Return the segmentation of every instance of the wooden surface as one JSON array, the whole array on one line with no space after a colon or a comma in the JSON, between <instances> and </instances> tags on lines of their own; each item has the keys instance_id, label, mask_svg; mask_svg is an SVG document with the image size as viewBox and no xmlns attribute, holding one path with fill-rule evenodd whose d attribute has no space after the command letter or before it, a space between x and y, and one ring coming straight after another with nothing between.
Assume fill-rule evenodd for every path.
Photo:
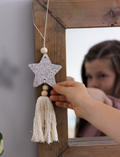
<instances>
[{"instance_id":1,"label":"wooden surface","mask_svg":"<svg viewBox=\"0 0 120 157\"><path fill-rule=\"evenodd\" d=\"M93 27L97 27L116 26L120 26L120 0L50 0L49 12L63 27L68 28L76 28ZM42 5L45 9L46 7L46 1L48 0L38 0L40 5Z\"/></svg>"},{"instance_id":2,"label":"wooden surface","mask_svg":"<svg viewBox=\"0 0 120 157\"><path fill-rule=\"evenodd\" d=\"M65 39L66 41L65 32L66 28L76 28L103 27L120 26L120 0L50 0L49 10L48 23L46 38L46 47L49 49L48 54L52 63L58 64L62 65L62 69L56 76L56 80L57 82L66 80L66 44ZM45 143L38 143L38 157L73 157L77 156L86 157L120 157L120 146L110 139L104 137L104 138L98 137L90 138L70 139L68 144L68 134L67 117L67 113L66 109L60 108L54 106L57 119L57 128L58 130L59 142L55 142L49 145ZM47 0L33 0L34 21L37 26L43 35L45 23L46 3ZM43 40L35 28L34 27L35 47L35 62L39 62L42 56L40 52L40 48L43 47ZM36 97L40 96L41 90L41 86L36 89Z\"/></svg>"},{"instance_id":3,"label":"wooden surface","mask_svg":"<svg viewBox=\"0 0 120 157\"><path fill-rule=\"evenodd\" d=\"M48 17L48 23L46 35L46 46L48 49L48 56L49 56L52 63L62 65L62 69L56 75L56 81L64 81L66 78L66 55L65 51L66 47L65 38L65 31L63 27L50 15ZM55 157L57 156L67 148L68 144L68 137L67 118L67 110L62 108L60 108L54 105L55 109L56 116L57 120L57 128L58 132L59 142L55 142L49 145L45 143L45 144L38 143L38 157ZM42 33L43 35L45 20L45 15L46 13L44 9L39 4L38 6L38 2L34 0L33 4L34 12L34 22ZM42 55L40 52L40 50L43 46L43 40L36 29L37 28L34 28L35 44L35 62L39 62L42 56ZM39 86L36 90L36 96L39 97L41 92L41 88Z\"/></svg>"},{"instance_id":4,"label":"wooden surface","mask_svg":"<svg viewBox=\"0 0 120 157\"><path fill-rule=\"evenodd\" d=\"M108 137L92 137L88 138L81 138L69 139L69 147L64 154L63 154L59 157L79 157L77 156L84 157L120 157L120 145L116 144L116 142L115 142Z\"/></svg>"}]
</instances>

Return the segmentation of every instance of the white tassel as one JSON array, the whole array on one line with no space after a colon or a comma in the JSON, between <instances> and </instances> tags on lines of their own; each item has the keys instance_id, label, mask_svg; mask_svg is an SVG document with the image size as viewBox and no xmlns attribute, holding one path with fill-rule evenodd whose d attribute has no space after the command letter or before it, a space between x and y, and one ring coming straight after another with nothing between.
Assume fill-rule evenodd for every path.
<instances>
[{"instance_id":1,"label":"white tassel","mask_svg":"<svg viewBox=\"0 0 120 157\"><path fill-rule=\"evenodd\" d=\"M34 119L33 128L33 135L31 140L35 142L44 142L42 143L47 142L49 144L53 142L54 141L58 141L58 136L56 126L57 126L55 113L54 110L53 105L49 98L50 97L45 96L41 96L37 99L35 115Z\"/></svg>"}]
</instances>

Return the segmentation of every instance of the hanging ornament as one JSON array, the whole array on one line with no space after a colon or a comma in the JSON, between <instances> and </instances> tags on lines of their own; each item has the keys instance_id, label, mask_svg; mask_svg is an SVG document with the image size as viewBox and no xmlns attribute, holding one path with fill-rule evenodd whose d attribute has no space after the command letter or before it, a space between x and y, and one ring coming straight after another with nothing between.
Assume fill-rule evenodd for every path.
<instances>
[{"instance_id":1,"label":"hanging ornament","mask_svg":"<svg viewBox=\"0 0 120 157\"><path fill-rule=\"evenodd\" d=\"M33 85L33 87L36 87L42 84L42 83L46 83L52 87L56 82L55 81L55 77L54 77L57 72L61 69L61 66L60 65L52 64L47 54L44 54L41 60L37 65L37 63L31 64L29 64L30 69L35 73L35 77Z\"/></svg>"},{"instance_id":2,"label":"hanging ornament","mask_svg":"<svg viewBox=\"0 0 120 157\"><path fill-rule=\"evenodd\" d=\"M45 38L46 32L47 20L48 10L49 0L48 1L47 6L46 19L45 26L44 37L42 34L39 30L35 24L34 25L37 30L44 40L44 46L45 47L41 48L41 52L43 55L41 61L38 63L28 64L29 68L34 72L35 76L33 84L33 87L36 87L43 84L42 89L44 90L41 92L41 96L38 97L36 104L35 115L33 123L33 133L32 138L31 140L35 142L46 142L49 144L53 142L54 141L58 141L57 126L56 117L53 105L48 96L48 89L50 85L51 87L56 83L55 78L55 74L63 67L60 65L52 64L47 54L48 50L45 46Z\"/></svg>"}]
</instances>

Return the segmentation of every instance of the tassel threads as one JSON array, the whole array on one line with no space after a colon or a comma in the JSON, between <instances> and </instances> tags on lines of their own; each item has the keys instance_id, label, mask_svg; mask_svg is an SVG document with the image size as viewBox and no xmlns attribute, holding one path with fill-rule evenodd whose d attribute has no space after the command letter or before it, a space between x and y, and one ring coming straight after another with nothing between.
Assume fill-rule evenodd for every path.
<instances>
[{"instance_id":1,"label":"tassel threads","mask_svg":"<svg viewBox=\"0 0 120 157\"><path fill-rule=\"evenodd\" d=\"M54 110L53 105L49 98L50 97L47 97L48 94L47 89L48 91L48 87L47 85L43 85L43 91L41 93L42 96L41 96L37 99L36 106L34 121L33 128L33 135L31 140L35 142L44 142L42 143L47 142L49 144L53 142L54 141L58 141L58 136L56 126L57 126L55 113Z\"/></svg>"}]
</instances>

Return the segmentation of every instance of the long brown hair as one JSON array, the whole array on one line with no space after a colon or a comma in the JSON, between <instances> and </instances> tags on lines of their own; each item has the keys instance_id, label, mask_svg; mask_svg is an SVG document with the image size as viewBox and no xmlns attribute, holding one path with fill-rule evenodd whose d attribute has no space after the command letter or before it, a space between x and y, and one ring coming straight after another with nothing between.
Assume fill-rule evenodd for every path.
<instances>
[{"instance_id":1,"label":"long brown hair","mask_svg":"<svg viewBox=\"0 0 120 157\"><path fill-rule=\"evenodd\" d=\"M114 85L114 89L112 95L113 96L117 98L120 98L120 41L114 40L108 40L97 44L90 48L87 54L85 55L82 66L81 71L82 80L86 87L87 87L87 80L85 68L85 62L90 62L97 59L109 59L111 62L112 68L114 71L116 75L116 77ZM87 122L83 119L81 119L77 118L76 131L75 135L76 137L80 137L80 133L82 129L86 123Z\"/></svg>"}]
</instances>

